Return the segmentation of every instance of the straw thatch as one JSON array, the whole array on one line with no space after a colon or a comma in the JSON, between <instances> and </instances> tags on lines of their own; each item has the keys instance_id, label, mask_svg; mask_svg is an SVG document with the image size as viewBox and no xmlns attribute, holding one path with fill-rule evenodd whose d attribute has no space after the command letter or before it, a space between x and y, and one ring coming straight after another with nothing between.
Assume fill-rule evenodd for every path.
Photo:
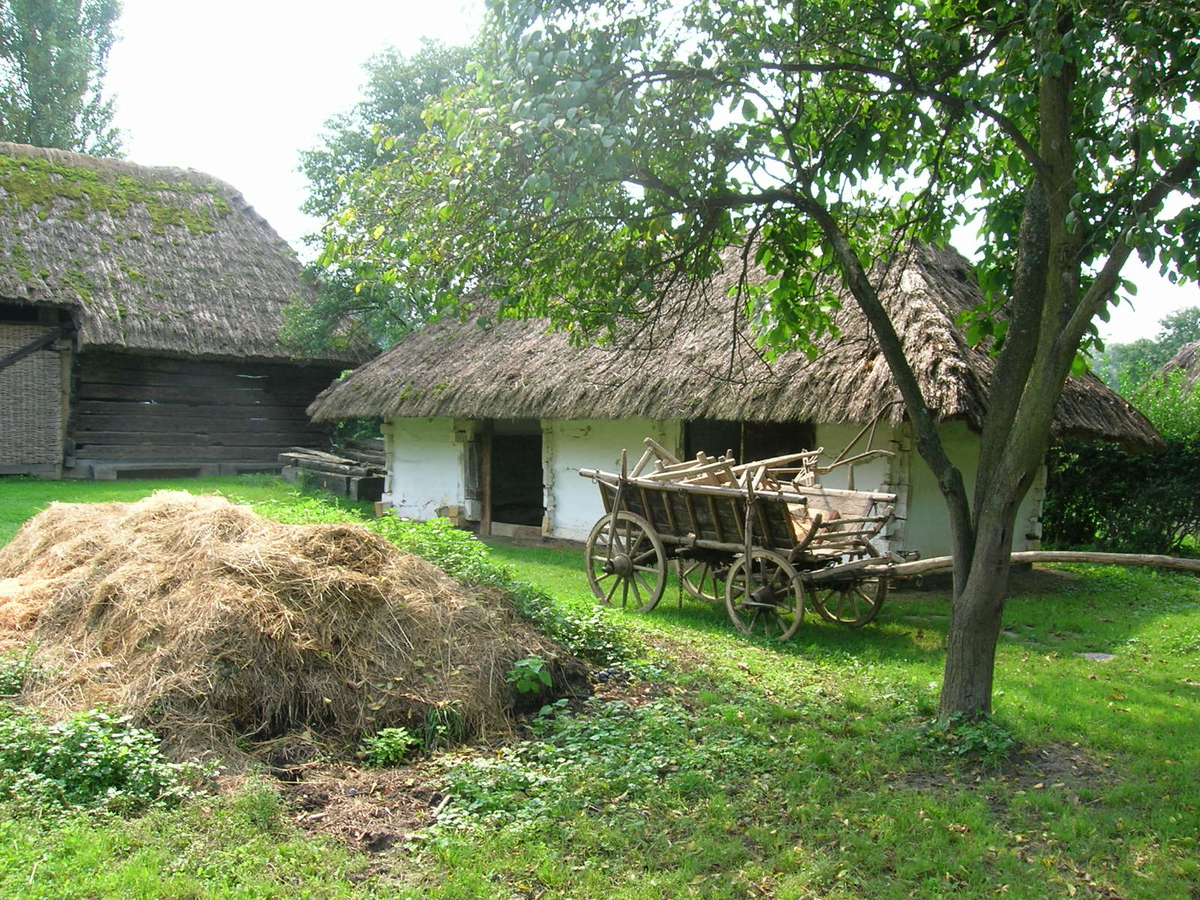
<instances>
[{"instance_id":1,"label":"straw thatch","mask_svg":"<svg viewBox=\"0 0 1200 900\"><path fill-rule=\"evenodd\" d=\"M1190 391L1200 383L1200 342L1192 342L1182 346L1176 354L1160 370L1159 375L1164 376L1180 370L1183 374L1183 385L1186 390Z\"/></svg>"},{"instance_id":2,"label":"straw thatch","mask_svg":"<svg viewBox=\"0 0 1200 900\"><path fill-rule=\"evenodd\" d=\"M565 333L548 333L544 322L504 320L486 326L442 320L406 337L393 348L322 393L308 410L317 421L363 416L410 417L606 419L635 418L868 423L900 397L894 379L863 316L850 300L833 315L840 336L822 338L814 360L799 352L782 353L771 363L756 353L752 328L737 312L730 290L741 271L731 251L725 271L662 315L634 323L608 346L572 347ZM969 347L954 317L983 300L967 261L952 249L915 247L893 263L882 294L931 409L940 420L960 419L979 430L984 417L994 360L984 351ZM1097 379L1070 379L1055 416L1055 436L1077 435L1145 446L1158 444L1158 435L1144 418ZM904 410L896 404L889 413L898 423Z\"/></svg>"},{"instance_id":3,"label":"straw thatch","mask_svg":"<svg viewBox=\"0 0 1200 900\"><path fill-rule=\"evenodd\" d=\"M431 722L466 737L503 726L516 697L505 677L515 661L536 654L554 662L551 669L561 681L580 666L558 646L519 621L508 602L496 592L464 586L425 561L402 552L380 536L356 525L283 526L219 498L163 491L134 504L53 505L27 523L0 553L0 639L35 641L38 673L23 698L51 712L77 711L102 703L122 709L161 734L182 755L212 750L236 761L238 744L293 738L352 746L366 733L401 724L419 730Z\"/></svg>"},{"instance_id":4,"label":"straw thatch","mask_svg":"<svg viewBox=\"0 0 1200 900\"><path fill-rule=\"evenodd\" d=\"M292 250L231 186L194 170L143 167L123 161L0 142L0 300L70 310L77 325L79 346L173 355L231 359L287 360L300 358L329 363L361 362L372 354L366 347L310 355L281 346L278 336L285 305L314 298L314 288L302 280L300 266Z\"/></svg>"}]
</instances>

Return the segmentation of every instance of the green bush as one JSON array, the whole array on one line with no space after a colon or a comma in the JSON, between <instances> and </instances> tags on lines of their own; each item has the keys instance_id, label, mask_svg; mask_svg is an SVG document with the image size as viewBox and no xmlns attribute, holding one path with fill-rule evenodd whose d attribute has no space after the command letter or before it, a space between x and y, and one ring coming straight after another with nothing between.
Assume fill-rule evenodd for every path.
<instances>
[{"instance_id":1,"label":"green bush","mask_svg":"<svg viewBox=\"0 0 1200 900\"><path fill-rule=\"evenodd\" d=\"M0 655L0 697L14 697L21 693L32 666L32 658L34 651L34 645L30 644L25 648L9 651Z\"/></svg>"},{"instance_id":2,"label":"green bush","mask_svg":"<svg viewBox=\"0 0 1200 900\"><path fill-rule=\"evenodd\" d=\"M365 523L366 527L382 535L399 548L430 561L452 576L467 581L481 582L503 587L511 581L511 572L491 561L487 547L470 533L457 528L447 518L438 518L424 522L416 522L391 515L387 515Z\"/></svg>"},{"instance_id":3,"label":"green bush","mask_svg":"<svg viewBox=\"0 0 1200 900\"><path fill-rule=\"evenodd\" d=\"M1188 391L1179 372L1172 378L1151 381L1138 390L1132 400L1162 434L1167 448L1161 452L1130 454L1115 445L1074 441L1062 444L1050 455L1046 502L1043 515L1044 538L1048 546L1121 552L1195 555L1195 538L1200 531L1200 384Z\"/></svg>"},{"instance_id":4,"label":"green bush","mask_svg":"<svg viewBox=\"0 0 1200 900\"><path fill-rule=\"evenodd\" d=\"M363 759L371 765L380 767L399 766L421 748L422 742L420 737L404 727L388 727L366 737L363 742Z\"/></svg>"},{"instance_id":5,"label":"green bush","mask_svg":"<svg viewBox=\"0 0 1200 900\"><path fill-rule=\"evenodd\" d=\"M53 724L6 706L0 708L0 795L21 807L39 810L102 809L124 814L152 807L171 806L192 793L201 773L196 766L171 763L162 755L156 736L132 725L129 718L94 709Z\"/></svg>"}]
</instances>

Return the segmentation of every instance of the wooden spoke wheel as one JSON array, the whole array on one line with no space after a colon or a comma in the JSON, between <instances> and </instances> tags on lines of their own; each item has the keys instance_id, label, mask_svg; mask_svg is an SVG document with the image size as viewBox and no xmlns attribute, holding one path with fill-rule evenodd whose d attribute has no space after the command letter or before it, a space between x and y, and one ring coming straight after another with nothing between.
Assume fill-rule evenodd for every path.
<instances>
[{"instance_id":1,"label":"wooden spoke wheel","mask_svg":"<svg viewBox=\"0 0 1200 900\"><path fill-rule=\"evenodd\" d=\"M604 515L593 527L585 547L586 574L593 593L602 603L627 608L631 606L641 612L648 612L656 606L665 591L667 565L665 551L661 540L649 522L635 514L623 511L617 513L615 527L611 515Z\"/></svg>"},{"instance_id":2,"label":"wooden spoke wheel","mask_svg":"<svg viewBox=\"0 0 1200 900\"><path fill-rule=\"evenodd\" d=\"M725 587L725 601L730 618L739 631L749 634L758 634L781 641L789 639L799 627L803 616L804 588L800 576L784 556L771 550L755 549L750 554L735 561L729 570Z\"/></svg>"},{"instance_id":3,"label":"wooden spoke wheel","mask_svg":"<svg viewBox=\"0 0 1200 900\"><path fill-rule=\"evenodd\" d=\"M726 574L723 566L713 560L705 558L690 557L676 559L677 573L683 589L693 596L699 599L718 602L724 598L724 581Z\"/></svg>"},{"instance_id":4,"label":"wooden spoke wheel","mask_svg":"<svg viewBox=\"0 0 1200 900\"><path fill-rule=\"evenodd\" d=\"M878 614L886 598L888 590L887 578L877 577L856 577L851 574L844 580L812 584L808 588L812 604L820 616L827 621L854 628L861 627L872 621ZM863 559L884 559L876 554L863 552L843 559L847 562Z\"/></svg>"}]
</instances>

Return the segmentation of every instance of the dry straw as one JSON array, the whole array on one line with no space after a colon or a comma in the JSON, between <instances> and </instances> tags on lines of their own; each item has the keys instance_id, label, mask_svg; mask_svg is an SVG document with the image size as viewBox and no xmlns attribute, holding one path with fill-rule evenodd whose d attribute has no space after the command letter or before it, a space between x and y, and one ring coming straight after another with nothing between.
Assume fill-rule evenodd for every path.
<instances>
[{"instance_id":1,"label":"dry straw","mask_svg":"<svg viewBox=\"0 0 1200 900\"><path fill-rule=\"evenodd\" d=\"M420 727L433 716L452 721L468 735L505 727L513 696L504 676L515 661L534 654L566 660L562 648L528 628L498 593L466 586L362 527L347 524L300 526L277 524L219 498L164 491L134 504L54 505L27 523L0 555L0 606L0 635L36 640L40 674L24 699L58 713L109 703L161 733L180 755L210 752L237 760L240 748L258 742L351 744L379 728L400 725Z\"/></svg>"}]
</instances>

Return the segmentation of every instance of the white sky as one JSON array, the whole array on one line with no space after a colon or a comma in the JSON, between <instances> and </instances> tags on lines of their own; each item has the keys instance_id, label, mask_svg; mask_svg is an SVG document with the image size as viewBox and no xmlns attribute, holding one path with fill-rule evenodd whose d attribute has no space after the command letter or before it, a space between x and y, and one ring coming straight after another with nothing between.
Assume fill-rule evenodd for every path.
<instances>
[{"instance_id":1,"label":"white sky","mask_svg":"<svg viewBox=\"0 0 1200 900\"><path fill-rule=\"evenodd\" d=\"M389 43L407 55L417 51L422 35L458 44L467 42L482 20L482 0L342 0L333 3L308 0L211 0L198 6L173 0L126 0L118 28L122 38L111 51L106 89L117 101L116 125L123 130L126 156L136 163L198 169L232 184L305 259L311 255L301 244L302 235L315 231L320 224L299 212L307 187L297 169L300 151L316 146L324 120L356 103L364 78L362 63ZM1200 286L1176 287L1130 263L1125 274L1140 284L1135 308L1124 305L1100 331L1107 341L1125 342L1156 335L1160 318L1172 310L1200 304Z\"/></svg>"}]
</instances>

